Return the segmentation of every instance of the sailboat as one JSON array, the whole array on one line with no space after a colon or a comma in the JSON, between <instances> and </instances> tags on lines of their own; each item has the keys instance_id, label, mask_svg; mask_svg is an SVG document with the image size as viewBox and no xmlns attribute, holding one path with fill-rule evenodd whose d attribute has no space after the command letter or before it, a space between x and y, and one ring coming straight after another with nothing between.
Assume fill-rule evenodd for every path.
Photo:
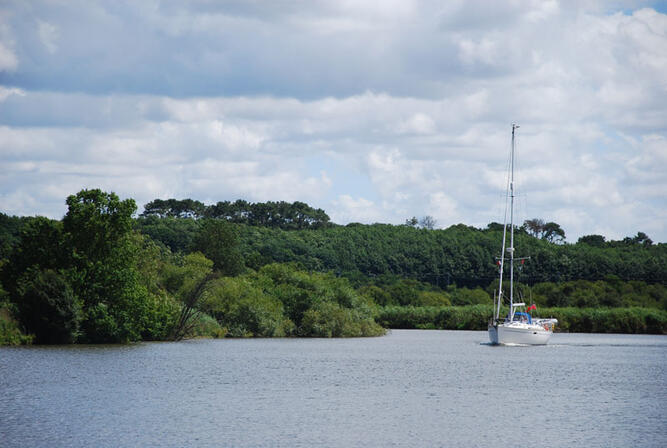
<instances>
[{"instance_id":1,"label":"sailboat","mask_svg":"<svg viewBox=\"0 0 667 448\"><path fill-rule=\"evenodd\" d=\"M514 238L514 176L515 132L520 126L512 123L512 139L505 214L503 229L502 251L499 260L499 286L497 295L494 299L494 316L490 319L488 327L489 336L491 344L516 345L546 345L553 333L557 320L552 318L544 319L532 317L526 310L526 304L522 302L514 302L514 264L516 260L523 264L529 257L515 257ZM509 280L510 284L509 291L509 311L506 317L500 318L500 308L504 298L503 287L504 270L506 262L509 262ZM507 203L509 199L510 217L509 222L510 244L506 248L507 232ZM536 309L533 304L529 309Z\"/></svg>"}]
</instances>

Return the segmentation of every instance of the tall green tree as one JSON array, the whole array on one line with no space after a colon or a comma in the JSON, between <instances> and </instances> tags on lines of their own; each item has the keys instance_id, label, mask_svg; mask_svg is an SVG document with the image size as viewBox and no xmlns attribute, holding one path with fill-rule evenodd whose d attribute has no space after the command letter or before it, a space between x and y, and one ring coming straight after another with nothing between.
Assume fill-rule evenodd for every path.
<instances>
[{"instance_id":1,"label":"tall green tree","mask_svg":"<svg viewBox=\"0 0 667 448\"><path fill-rule=\"evenodd\" d=\"M650 246L654 243L653 242L648 236L648 235L643 232L638 232L636 236L631 238L630 237L626 237L623 241L624 243L629 244L640 244L646 246Z\"/></svg>"},{"instance_id":2,"label":"tall green tree","mask_svg":"<svg viewBox=\"0 0 667 448\"><path fill-rule=\"evenodd\" d=\"M25 219L14 216L10 216L0 212L0 260L8 258L13 250L20 240L19 233Z\"/></svg>"},{"instance_id":3,"label":"tall green tree","mask_svg":"<svg viewBox=\"0 0 667 448\"><path fill-rule=\"evenodd\" d=\"M162 199L156 199L144 205L144 212L140 215L143 217L155 216L164 218L165 217L190 218L199 218L204 216L207 207L200 201L189 199L178 200L174 199L160 200Z\"/></svg>"},{"instance_id":4,"label":"tall green tree","mask_svg":"<svg viewBox=\"0 0 667 448\"><path fill-rule=\"evenodd\" d=\"M240 274L244 269L244 263L239 249L238 234L235 226L222 220L214 219L208 219L203 224L198 233L194 239L193 250L199 251L214 263L214 269L226 276L234 276Z\"/></svg>"},{"instance_id":5,"label":"tall green tree","mask_svg":"<svg viewBox=\"0 0 667 448\"><path fill-rule=\"evenodd\" d=\"M534 237L540 238L553 243L562 243L565 239L565 232L560 226L560 225L554 222L546 222L541 219L535 218L524 221L523 227L521 228Z\"/></svg>"},{"instance_id":6,"label":"tall green tree","mask_svg":"<svg viewBox=\"0 0 667 448\"><path fill-rule=\"evenodd\" d=\"M64 238L63 227L61 222L42 217L26 218L23 226L19 232L19 239L2 271L2 282L12 297L17 298L17 280L30 268L37 270L48 269L56 270L67 267L68 259L66 243Z\"/></svg>"},{"instance_id":7,"label":"tall green tree","mask_svg":"<svg viewBox=\"0 0 667 448\"><path fill-rule=\"evenodd\" d=\"M121 201L115 193L106 193L99 189L90 190L82 190L75 195L70 195L67 199L68 210L63 220L64 230L70 237L68 243L74 252L73 257L86 260L105 259L132 229L132 216L136 209L136 203L132 198Z\"/></svg>"},{"instance_id":8,"label":"tall green tree","mask_svg":"<svg viewBox=\"0 0 667 448\"><path fill-rule=\"evenodd\" d=\"M525 221L524 222L523 226L529 234L537 238L541 238L544 231L545 221L541 219L537 218L533 218Z\"/></svg>"},{"instance_id":9,"label":"tall green tree","mask_svg":"<svg viewBox=\"0 0 667 448\"><path fill-rule=\"evenodd\" d=\"M92 342L122 342L140 339L148 307L148 291L141 285L136 267L137 250L130 236L132 225L132 216L137 208L133 199L120 200L114 192L106 193L99 189L84 190L67 198L68 211L63 220L67 243L71 251L70 283L83 304L84 317L82 323L83 339Z\"/></svg>"},{"instance_id":10,"label":"tall green tree","mask_svg":"<svg viewBox=\"0 0 667 448\"><path fill-rule=\"evenodd\" d=\"M560 226L560 225L554 222L549 222L544 225L543 235L542 238L550 242L555 243L562 243L565 239L565 234L564 230Z\"/></svg>"}]
</instances>

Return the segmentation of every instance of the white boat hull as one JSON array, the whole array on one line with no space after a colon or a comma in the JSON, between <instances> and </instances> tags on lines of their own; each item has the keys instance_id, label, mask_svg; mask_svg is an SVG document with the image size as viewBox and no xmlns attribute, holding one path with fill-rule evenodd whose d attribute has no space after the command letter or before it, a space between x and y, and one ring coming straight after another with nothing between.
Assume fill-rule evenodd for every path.
<instances>
[{"instance_id":1,"label":"white boat hull","mask_svg":"<svg viewBox=\"0 0 667 448\"><path fill-rule=\"evenodd\" d=\"M491 344L514 345L546 345L548 342L553 332L544 328L540 325L528 324L514 322L510 324L502 323L495 325L489 325L488 330Z\"/></svg>"}]
</instances>

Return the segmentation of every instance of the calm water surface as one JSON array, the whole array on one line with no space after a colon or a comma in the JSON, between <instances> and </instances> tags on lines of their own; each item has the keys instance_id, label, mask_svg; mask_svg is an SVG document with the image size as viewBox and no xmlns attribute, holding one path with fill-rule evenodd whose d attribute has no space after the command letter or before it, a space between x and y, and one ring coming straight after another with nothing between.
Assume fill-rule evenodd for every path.
<instances>
[{"instance_id":1,"label":"calm water surface","mask_svg":"<svg viewBox=\"0 0 667 448\"><path fill-rule=\"evenodd\" d=\"M391 447L469 447L489 445L517 446L523 444L551 447L667 447L667 336L555 334L551 345L543 347L493 347L486 344L487 332L395 331L386 337L367 339L200 340L177 343L145 343L128 346L77 346L0 348L0 447L311 447ZM524 442L509 440L516 436Z\"/></svg>"}]
</instances>

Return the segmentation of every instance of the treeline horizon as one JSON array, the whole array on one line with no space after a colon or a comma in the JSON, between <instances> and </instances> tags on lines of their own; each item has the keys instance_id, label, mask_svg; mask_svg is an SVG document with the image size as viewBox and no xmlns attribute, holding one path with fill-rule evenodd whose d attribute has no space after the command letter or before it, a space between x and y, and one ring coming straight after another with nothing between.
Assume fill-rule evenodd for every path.
<instances>
[{"instance_id":1,"label":"treeline horizon","mask_svg":"<svg viewBox=\"0 0 667 448\"><path fill-rule=\"evenodd\" d=\"M387 310L453 307L491 306L498 285L496 259L500 252L503 224L491 223L484 229L458 224L445 229L431 229L428 219L408 219L405 224L332 224L326 212L303 203L224 201L208 206L193 200L154 200L137 216L135 202L95 188L67 197L68 211L62 221L39 217L11 217L0 212L0 343L129 342L139 340L176 340L190 336L272 337L299 336L314 337L375 336L385 332L379 324L390 322ZM656 311L632 314L630 323L608 328L630 328L629 332L667 332L667 244L655 244L643 231L619 241L607 241L602 235L586 235L573 244L563 242L564 233L558 224L534 219L517 228L515 243L517 253L531 258L516 268L518 292L534 304L552 309L642 308ZM588 328L574 322L564 322L563 329ZM580 314L562 311L566 319L582 319Z\"/></svg>"},{"instance_id":2,"label":"treeline horizon","mask_svg":"<svg viewBox=\"0 0 667 448\"><path fill-rule=\"evenodd\" d=\"M321 229L328 227L341 227L361 225L376 225L405 226L430 230L446 230L452 227L463 226L478 230L501 230L504 224L492 221L485 228L469 226L463 223L454 224L444 229L435 229L436 221L432 216L415 217L407 218L403 224L380 223L364 224L357 222L342 224L332 222L325 210L313 207L306 203L298 201L291 202L281 201L252 202L242 199L218 201L214 204L207 205L201 201L192 199L157 199L148 202L144 206L144 211L137 215L138 218L190 218L196 220L209 218L220 219L233 223L287 230ZM608 240L606 236L598 234L581 235L575 243L567 242L564 230L556 222L546 222L540 218L525 219L522 225L515 224L515 232L530 235L536 238L559 244L571 244L584 243L597 247L608 246L617 247L622 245L635 244L651 245L656 244L667 244L662 242L655 243L646 233L639 231L633 236L627 236L619 240ZM8 215L0 211L0 223L6 223L10 220L24 219L43 215L25 216Z\"/></svg>"},{"instance_id":3,"label":"treeline horizon","mask_svg":"<svg viewBox=\"0 0 667 448\"><path fill-rule=\"evenodd\" d=\"M297 201L291 203L283 201L251 202L243 199L219 201L214 204L207 205L200 201L192 199L155 199L144 205L144 210L138 217L181 218L191 218L195 219L210 218L224 219L230 222L288 230L317 229L334 226L365 225L357 222L342 224L332 222L324 209L311 207L308 203ZM564 230L556 222L546 222L540 218L526 219L522 225L515 225L515 230L551 242L567 244ZM636 235L624 237L620 240L607 240L607 236L596 234L583 235L576 241L595 246L639 243L647 245L654 243L643 231L638 231ZM403 224L394 224L377 222L372 224L400 225L435 230L436 220L427 214L419 219L415 216L406 219ZM478 230L502 228L502 224L492 221L484 228ZM466 225L461 223L454 225Z\"/></svg>"},{"instance_id":4,"label":"treeline horizon","mask_svg":"<svg viewBox=\"0 0 667 448\"><path fill-rule=\"evenodd\" d=\"M305 203L297 201L290 203L283 201L272 201L255 203L240 199L233 202L229 201L220 201L212 205L206 205L200 201L191 199L169 199L165 200L155 199L145 205L140 217L177 218L186 218L199 219L204 218L223 219L232 223L279 228L286 230L315 229L325 227L332 224L328 215L321 209L315 209Z\"/></svg>"},{"instance_id":5,"label":"treeline horizon","mask_svg":"<svg viewBox=\"0 0 667 448\"><path fill-rule=\"evenodd\" d=\"M331 270L351 276L358 274L374 277L386 273L415 279L444 287L453 283L462 286L485 286L497 276L492 261L499 256L503 225L492 221L484 229L457 223L445 229L434 229L432 217L410 218L403 224L368 224L352 223L344 225L332 223L325 211L297 202L291 204L284 202L251 203L243 200L219 202L209 207L198 201L169 199L150 201L135 222L135 228L168 246L173 251L183 251L192 246L192 239L203 219L219 219L237 225L245 262L251 267L256 268L270 261L300 263L309 270ZM520 267L519 278L529 284L548 281L557 282L576 280L604 280L609 276L652 283L664 283L667 278L667 244L656 244L642 231L619 240L607 240L605 236L594 234L581 236L576 243L565 243L565 234L559 224L531 218L515 228L517 254L532 257L526 264ZM289 216L300 216L299 223Z\"/></svg>"}]
</instances>

